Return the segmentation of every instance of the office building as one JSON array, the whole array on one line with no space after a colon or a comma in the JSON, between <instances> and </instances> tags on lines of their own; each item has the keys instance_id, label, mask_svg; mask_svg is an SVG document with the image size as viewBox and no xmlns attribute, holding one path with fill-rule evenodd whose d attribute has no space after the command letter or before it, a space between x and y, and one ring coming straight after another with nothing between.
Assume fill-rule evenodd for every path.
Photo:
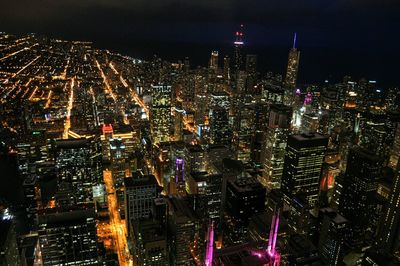
<instances>
[{"instance_id":1,"label":"office building","mask_svg":"<svg viewBox=\"0 0 400 266\"><path fill-rule=\"evenodd\" d=\"M56 208L41 210L38 216L38 228L39 244L41 251L42 261L44 265L99 265L96 225L96 217L93 205L87 205L77 205L73 207L62 209Z\"/></svg>"},{"instance_id":2,"label":"office building","mask_svg":"<svg viewBox=\"0 0 400 266\"><path fill-rule=\"evenodd\" d=\"M371 152L360 147L356 146L350 149L347 161L347 167L343 181L343 185L339 207L339 212L351 222L351 230L353 235L351 239L355 244L362 240L366 236L365 231L375 227L374 221L377 220L376 213L377 202L376 199L376 193L378 185L378 181L381 176L382 166L382 160Z\"/></svg>"},{"instance_id":3,"label":"office building","mask_svg":"<svg viewBox=\"0 0 400 266\"><path fill-rule=\"evenodd\" d=\"M281 180L283 171L285 154L286 150L288 136L290 132L291 116L292 109L282 104L275 104L270 106L270 112L268 126L265 133L264 162L264 170L263 175L259 177L260 182L269 190L277 189L281 187Z\"/></svg>"},{"instance_id":4,"label":"office building","mask_svg":"<svg viewBox=\"0 0 400 266\"><path fill-rule=\"evenodd\" d=\"M156 180L155 176L151 175L145 175L141 172L135 172L132 177L124 178L125 193L125 217L128 230L132 223L136 220L150 217L153 206L154 199L158 197L161 191Z\"/></svg>"},{"instance_id":5,"label":"office building","mask_svg":"<svg viewBox=\"0 0 400 266\"><path fill-rule=\"evenodd\" d=\"M143 221L135 220L133 226L134 228L131 232L133 247L133 254L137 259L137 265L167 266L168 264L167 238L166 229L161 223L155 220L141 220Z\"/></svg>"},{"instance_id":6,"label":"office building","mask_svg":"<svg viewBox=\"0 0 400 266\"><path fill-rule=\"evenodd\" d=\"M242 172L236 180L228 180L226 190L226 205L225 209L226 215L225 220L228 227L227 235L229 240L228 241L235 244L242 243L247 232L250 219L255 214L263 212L265 203L266 190L255 177L250 176L247 172Z\"/></svg>"},{"instance_id":7,"label":"office building","mask_svg":"<svg viewBox=\"0 0 400 266\"><path fill-rule=\"evenodd\" d=\"M171 108L171 99L172 95L171 86L163 85L159 85L155 86L152 86L152 99L150 111L150 124L151 134L154 143L164 142L170 140L170 135L172 123Z\"/></svg>"},{"instance_id":8,"label":"office building","mask_svg":"<svg viewBox=\"0 0 400 266\"><path fill-rule=\"evenodd\" d=\"M287 145L284 163L281 188L284 195L285 202L289 205L295 196L301 194L305 196L308 204L312 209L317 204L322 166L324 159L328 142L328 138L319 134L303 134L299 135L292 135L288 137Z\"/></svg>"},{"instance_id":9,"label":"office building","mask_svg":"<svg viewBox=\"0 0 400 266\"><path fill-rule=\"evenodd\" d=\"M343 264L344 250L344 243L347 235L348 221L342 216L330 208L325 208L320 210L320 215L322 215L322 222L319 234L320 234L318 245L319 252L322 259L325 265L338 265Z\"/></svg>"},{"instance_id":10,"label":"office building","mask_svg":"<svg viewBox=\"0 0 400 266\"><path fill-rule=\"evenodd\" d=\"M189 176L186 182L186 186L188 195L194 197L195 204L194 205L194 209L199 218L203 219L204 222L207 222L211 219L214 223L215 226L219 223L221 211L222 185L222 175L218 174L210 174L206 172L192 172Z\"/></svg>"},{"instance_id":11,"label":"office building","mask_svg":"<svg viewBox=\"0 0 400 266\"><path fill-rule=\"evenodd\" d=\"M229 95L224 92L219 93L212 93L210 101L209 119L210 135L210 142L213 144L230 145L232 139L232 131L229 124L229 112L230 106Z\"/></svg>"},{"instance_id":12,"label":"office building","mask_svg":"<svg viewBox=\"0 0 400 266\"><path fill-rule=\"evenodd\" d=\"M81 203L92 202L93 198L93 193L92 188L101 182L102 178L102 158L101 149L98 141L93 138L84 138L80 139L56 140L54 144L55 149L56 167L56 172L59 185L64 182L71 183L73 195L77 203Z\"/></svg>"},{"instance_id":13,"label":"office building","mask_svg":"<svg viewBox=\"0 0 400 266\"><path fill-rule=\"evenodd\" d=\"M400 213L399 209L400 203L400 164L399 162L389 197L388 201L387 201L380 218L377 241L379 247L387 252L392 253L399 251L400 247Z\"/></svg>"},{"instance_id":14,"label":"office building","mask_svg":"<svg viewBox=\"0 0 400 266\"><path fill-rule=\"evenodd\" d=\"M16 236L15 227L13 220L7 219L0 219L0 265L17 266L21 265Z\"/></svg>"},{"instance_id":15,"label":"office building","mask_svg":"<svg viewBox=\"0 0 400 266\"><path fill-rule=\"evenodd\" d=\"M295 32L294 38L293 47L290 49L288 58L288 62L285 80L284 82L285 90L285 104L289 105L289 106L293 103L295 90L297 80L298 66L299 68L300 52L296 47L296 34Z\"/></svg>"},{"instance_id":16,"label":"office building","mask_svg":"<svg viewBox=\"0 0 400 266\"><path fill-rule=\"evenodd\" d=\"M171 233L171 237L169 239L169 245L170 265L192 265L194 262L190 250L190 246L198 236L199 221L196 215L183 198L172 197L168 199L169 207L169 229Z\"/></svg>"}]
</instances>

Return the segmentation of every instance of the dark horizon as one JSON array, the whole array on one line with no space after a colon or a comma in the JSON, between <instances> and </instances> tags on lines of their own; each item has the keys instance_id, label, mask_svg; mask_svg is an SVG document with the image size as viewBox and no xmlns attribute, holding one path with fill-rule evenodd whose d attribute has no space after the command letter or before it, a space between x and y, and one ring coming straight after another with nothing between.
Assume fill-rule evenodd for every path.
<instances>
[{"instance_id":1,"label":"dark horizon","mask_svg":"<svg viewBox=\"0 0 400 266\"><path fill-rule=\"evenodd\" d=\"M353 76L357 80L362 77L375 80L384 86L399 86L396 69L399 58L397 44L400 39L395 33L400 26L398 16L400 5L391 0L375 2L354 0L350 1L337 0L331 3L322 3L313 0L302 3L293 3L289 1L254 1L250 3L242 3L238 1L207 1L187 3L175 0L146 2L121 0L115 1L64 1L50 2L40 5L34 1L17 0L5 3L0 11L0 23L3 31L17 34L34 32L40 35L71 40L79 40L92 41L97 48L107 49L147 60L155 53L164 59L176 61L188 56L194 65L206 65L211 50L216 49L222 54L232 55L233 34L242 22L245 26L245 40L248 52L259 55L259 68L263 73L267 70L284 74L287 60L287 52L291 45L294 31L298 33L298 46L301 51L299 82L304 83L321 82L328 78L338 82L345 75Z\"/></svg>"}]
</instances>

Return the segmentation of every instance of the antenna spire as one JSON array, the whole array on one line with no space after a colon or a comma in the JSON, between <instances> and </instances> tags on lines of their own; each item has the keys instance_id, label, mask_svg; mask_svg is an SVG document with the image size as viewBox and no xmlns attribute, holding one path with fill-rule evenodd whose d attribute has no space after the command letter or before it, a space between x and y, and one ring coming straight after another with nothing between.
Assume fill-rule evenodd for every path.
<instances>
[{"instance_id":1,"label":"antenna spire","mask_svg":"<svg viewBox=\"0 0 400 266\"><path fill-rule=\"evenodd\" d=\"M294 36L293 45L293 49L296 49L296 42L297 38L297 34L295 31Z\"/></svg>"}]
</instances>

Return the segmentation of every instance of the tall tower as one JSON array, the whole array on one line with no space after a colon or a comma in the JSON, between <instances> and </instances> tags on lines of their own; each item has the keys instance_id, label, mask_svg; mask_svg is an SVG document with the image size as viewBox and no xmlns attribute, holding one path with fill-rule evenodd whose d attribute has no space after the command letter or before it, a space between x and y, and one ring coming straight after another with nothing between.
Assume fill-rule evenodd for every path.
<instances>
[{"instance_id":1,"label":"tall tower","mask_svg":"<svg viewBox=\"0 0 400 266\"><path fill-rule=\"evenodd\" d=\"M310 208L315 207L318 199L321 172L326 150L328 143L328 138L322 135L315 133L317 134L310 134L292 135L288 137L282 180L281 188L284 195L285 202L290 206L293 199L297 196L304 195Z\"/></svg>"},{"instance_id":2,"label":"tall tower","mask_svg":"<svg viewBox=\"0 0 400 266\"><path fill-rule=\"evenodd\" d=\"M297 50L296 46L296 42L297 36L295 32L294 36L293 45L289 52L288 59L288 63L286 75L284 84L285 90L285 104L290 105L293 103L293 100L295 89L297 78L298 69L300 57L300 51Z\"/></svg>"},{"instance_id":3,"label":"tall tower","mask_svg":"<svg viewBox=\"0 0 400 266\"><path fill-rule=\"evenodd\" d=\"M239 29L235 34L234 48L233 69L233 83L236 85L239 73L242 70L243 66L243 49L244 43L243 39L244 37L243 28L243 24L241 24Z\"/></svg>"},{"instance_id":4,"label":"tall tower","mask_svg":"<svg viewBox=\"0 0 400 266\"><path fill-rule=\"evenodd\" d=\"M219 55L218 51L212 51L211 54L209 65L210 71L211 69L214 73L217 72L218 68L218 65Z\"/></svg>"},{"instance_id":5,"label":"tall tower","mask_svg":"<svg viewBox=\"0 0 400 266\"><path fill-rule=\"evenodd\" d=\"M223 67L223 75L225 83L229 83L230 79L230 60L229 56L225 56L224 58Z\"/></svg>"},{"instance_id":6,"label":"tall tower","mask_svg":"<svg viewBox=\"0 0 400 266\"><path fill-rule=\"evenodd\" d=\"M231 129L229 125L229 116L230 102L229 95L225 92L215 93L211 94L209 114L210 138L210 142L213 144L230 145L232 140L232 134Z\"/></svg>"},{"instance_id":7,"label":"tall tower","mask_svg":"<svg viewBox=\"0 0 400 266\"><path fill-rule=\"evenodd\" d=\"M154 143L169 141L171 122L172 122L171 109L171 86L161 85L156 86L152 86L152 102L150 110L150 125L152 138Z\"/></svg>"},{"instance_id":8,"label":"tall tower","mask_svg":"<svg viewBox=\"0 0 400 266\"><path fill-rule=\"evenodd\" d=\"M364 238L366 229L373 227L376 219L376 206L377 208L376 192L378 185L378 181L381 176L382 164L382 159L374 154L369 150L357 146L350 149L347 162L347 166L343 182L343 187L341 197L339 204L339 212L351 222L350 228L353 234L353 238L351 240L358 242Z\"/></svg>"},{"instance_id":9,"label":"tall tower","mask_svg":"<svg viewBox=\"0 0 400 266\"><path fill-rule=\"evenodd\" d=\"M391 252L400 248L400 242L399 238L400 230L400 214L399 210L400 194L400 162L397 167L397 171L394 180L394 182L391 193L389 197L389 200L386 205L382 214L380 223L378 231L378 245L386 251Z\"/></svg>"},{"instance_id":10,"label":"tall tower","mask_svg":"<svg viewBox=\"0 0 400 266\"><path fill-rule=\"evenodd\" d=\"M272 104L270 108L269 123L265 135L265 147L262 151L265 153L264 170L262 178L260 176L260 181L268 190L279 189L281 186L281 181L284 165L285 151L287 144L287 139L290 132L290 128L292 112L291 108L282 104Z\"/></svg>"}]
</instances>

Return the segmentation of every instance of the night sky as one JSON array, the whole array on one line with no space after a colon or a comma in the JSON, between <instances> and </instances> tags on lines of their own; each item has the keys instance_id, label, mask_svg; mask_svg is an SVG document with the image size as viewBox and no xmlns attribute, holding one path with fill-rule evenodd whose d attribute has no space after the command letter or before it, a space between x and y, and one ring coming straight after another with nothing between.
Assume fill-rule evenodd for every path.
<instances>
[{"instance_id":1,"label":"night sky","mask_svg":"<svg viewBox=\"0 0 400 266\"><path fill-rule=\"evenodd\" d=\"M31 32L73 40L89 40L94 42L96 47L108 48L137 57L148 58L153 54L158 54L164 58L177 60L189 56L193 64L206 65L211 49L217 49L223 54L231 54L233 33L241 22L245 25L246 44L248 53L257 53L260 58L260 70L270 70L283 73L287 59L287 50L291 46L293 31L298 33L298 46L301 51L300 80L304 82L319 82L326 78L337 79L348 73L357 78L364 76L370 79L376 79L384 85L399 85L398 72L399 50L400 0L333 0L329 1L313 0L250 0L246 1L232 0L202 0L198 1L154 0L18 0L9 1L0 0L0 31L15 33L26 33Z\"/></svg>"}]
</instances>

